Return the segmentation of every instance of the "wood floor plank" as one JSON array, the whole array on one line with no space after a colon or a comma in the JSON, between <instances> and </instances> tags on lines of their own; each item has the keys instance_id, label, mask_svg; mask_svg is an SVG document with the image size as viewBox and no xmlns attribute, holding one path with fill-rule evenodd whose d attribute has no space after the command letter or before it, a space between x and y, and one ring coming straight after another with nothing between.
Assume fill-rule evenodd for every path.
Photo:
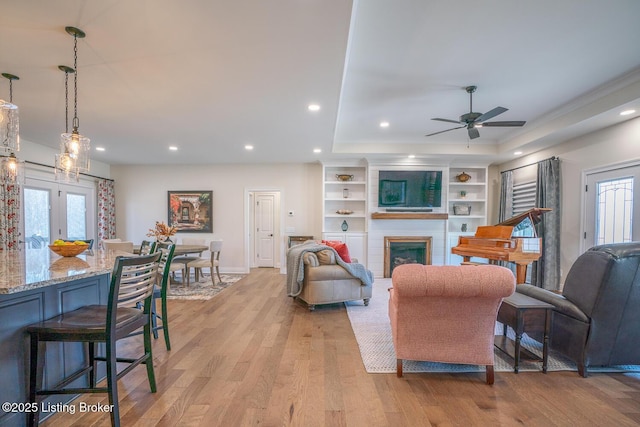
<instances>
[{"instance_id":1,"label":"wood floor plank","mask_svg":"<svg viewBox=\"0 0 640 427\"><path fill-rule=\"evenodd\" d=\"M119 382L120 408L123 427L140 426L284 426L453 426L640 426L640 374L592 374L586 379L575 372L523 373L497 372L494 386L485 385L483 373L446 374L406 373L402 379L393 374L367 374L362 364L358 347L343 304L320 305L311 313L304 303L286 296L285 277L276 270L260 268L209 301L169 300L172 350L167 352L161 336L153 345L158 392L150 394L145 368L137 368ZM42 426L109 426L109 415L97 413L74 414L60 413L43 422ZM82 395L75 402L107 404L106 395ZM132 352L135 345L134 341L122 346L124 352Z\"/></svg>"}]
</instances>

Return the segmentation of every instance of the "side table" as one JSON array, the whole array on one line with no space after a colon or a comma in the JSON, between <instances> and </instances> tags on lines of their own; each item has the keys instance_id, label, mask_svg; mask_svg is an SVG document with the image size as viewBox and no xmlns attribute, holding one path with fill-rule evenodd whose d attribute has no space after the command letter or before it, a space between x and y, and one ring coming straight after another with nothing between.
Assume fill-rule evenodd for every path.
<instances>
[{"instance_id":1,"label":"side table","mask_svg":"<svg viewBox=\"0 0 640 427\"><path fill-rule=\"evenodd\" d=\"M548 347L549 335L553 305L549 304L526 295L516 292L503 300L498 312L497 320L503 324L503 335L495 337L495 346L514 358L514 372L518 374L521 354L529 360L541 360L536 355L521 347L522 334L526 332L536 332L543 333L543 345L542 372L547 373ZM515 333L515 343L506 336L507 326L512 328Z\"/></svg>"}]
</instances>

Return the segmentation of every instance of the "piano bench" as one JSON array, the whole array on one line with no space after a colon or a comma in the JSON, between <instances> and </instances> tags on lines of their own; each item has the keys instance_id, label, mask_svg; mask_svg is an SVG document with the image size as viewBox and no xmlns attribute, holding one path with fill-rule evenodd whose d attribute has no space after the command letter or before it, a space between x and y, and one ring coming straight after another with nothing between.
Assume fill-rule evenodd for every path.
<instances>
[{"instance_id":1,"label":"piano bench","mask_svg":"<svg viewBox=\"0 0 640 427\"><path fill-rule=\"evenodd\" d=\"M468 261L464 261L459 265L472 265L476 266L481 265L489 265L488 263L474 262Z\"/></svg>"}]
</instances>

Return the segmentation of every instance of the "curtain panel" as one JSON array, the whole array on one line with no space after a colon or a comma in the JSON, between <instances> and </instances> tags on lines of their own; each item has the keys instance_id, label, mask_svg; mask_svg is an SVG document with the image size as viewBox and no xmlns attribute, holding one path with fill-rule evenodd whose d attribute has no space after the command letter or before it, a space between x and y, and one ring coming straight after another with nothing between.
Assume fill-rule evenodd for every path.
<instances>
[{"instance_id":1,"label":"curtain panel","mask_svg":"<svg viewBox=\"0 0 640 427\"><path fill-rule=\"evenodd\" d=\"M98 241L100 242L105 239L111 239L116 237L116 226L115 203L115 183L111 180L102 179L98 181L98 193L97 197L98 211Z\"/></svg>"},{"instance_id":2,"label":"curtain panel","mask_svg":"<svg viewBox=\"0 0 640 427\"><path fill-rule=\"evenodd\" d=\"M21 249L20 245L21 229L21 213L20 211L22 203L21 194L21 188L19 184L7 183L0 183L0 250L16 250Z\"/></svg>"},{"instance_id":3,"label":"curtain panel","mask_svg":"<svg viewBox=\"0 0 640 427\"><path fill-rule=\"evenodd\" d=\"M501 173L501 184L499 204L499 215L498 222L500 223L513 216L513 171L509 170Z\"/></svg>"},{"instance_id":4,"label":"curtain panel","mask_svg":"<svg viewBox=\"0 0 640 427\"><path fill-rule=\"evenodd\" d=\"M560 161L557 157L538 162L536 190L536 207L553 209L544 214L537 228L538 236L542 238L543 245L541 258L533 263L531 279L532 285L550 290L560 290L561 286L560 281L561 277L560 272L560 204L561 200L560 189Z\"/></svg>"}]
</instances>

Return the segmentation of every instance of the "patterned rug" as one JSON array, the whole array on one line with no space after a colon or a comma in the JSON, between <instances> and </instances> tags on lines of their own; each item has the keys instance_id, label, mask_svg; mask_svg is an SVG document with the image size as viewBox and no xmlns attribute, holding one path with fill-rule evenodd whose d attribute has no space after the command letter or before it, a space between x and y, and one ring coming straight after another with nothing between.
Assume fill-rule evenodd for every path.
<instances>
[{"instance_id":1,"label":"patterned rug","mask_svg":"<svg viewBox=\"0 0 640 427\"><path fill-rule=\"evenodd\" d=\"M376 279L373 288L373 294L369 306L365 307L362 300L346 303L348 316L361 352L362 361L367 372L372 373L396 373L396 358L392 339L390 322L388 316L388 288L392 286L390 279ZM438 363L434 362L404 361L403 366L403 372L484 372L485 366ZM576 365L570 360L559 354L550 351L548 359L548 371L577 371ZM496 372L513 372L513 359L497 348L495 354L494 368ZM542 352L542 344L532 339L524 334L521 342L522 346L541 358ZM640 366L617 366L604 368L590 368L589 372L640 372ZM542 362L521 359L519 368L521 372L542 370ZM502 334L502 327L501 323L496 323L496 334ZM515 338L513 331L509 327L508 335L511 339Z\"/></svg>"},{"instance_id":2,"label":"patterned rug","mask_svg":"<svg viewBox=\"0 0 640 427\"><path fill-rule=\"evenodd\" d=\"M189 284L178 282L172 282L166 299L209 300L225 289L245 277L247 275L221 275L222 282L218 281L217 277L214 285L210 276L200 277L200 282L196 282L192 279Z\"/></svg>"}]
</instances>

